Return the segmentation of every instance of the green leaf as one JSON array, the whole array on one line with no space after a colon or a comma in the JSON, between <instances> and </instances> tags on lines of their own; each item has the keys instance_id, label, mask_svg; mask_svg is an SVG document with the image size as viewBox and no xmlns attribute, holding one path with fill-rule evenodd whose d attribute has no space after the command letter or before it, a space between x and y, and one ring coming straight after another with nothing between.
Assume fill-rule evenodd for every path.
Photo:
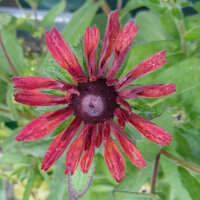
<instances>
[{"instance_id":1,"label":"green leaf","mask_svg":"<svg viewBox=\"0 0 200 200\"><path fill-rule=\"evenodd\" d=\"M165 28L167 32L168 32L175 38L179 38L179 34L176 24L175 19L172 14L171 11L172 10L166 10L161 16L160 14L160 19L164 28Z\"/></svg>"},{"instance_id":2,"label":"green leaf","mask_svg":"<svg viewBox=\"0 0 200 200\"><path fill-rule=\"evenodd\" d=\"M11 153L5 152L7 153L3 153L3 155L0 159L0 164L6 165L15 164L30 164L31 160L30 157L28 157L18 153L18 154Z\"/></svg>"},{"instance_id":3,"label":"green leaf","mask_svg":"<svg viewBox=\"0 0 200 200\"><path fill-rule=\"evenodd\" d=\"M127 14L131 11L141 7L144 6L157 12L160 12L161 8L161 5L160 7L159 2L155 1L157 2L153 2L148 0L130 0L130 2L129 0L121 11L120 14L120 19L121 19Z\"/></svg>"},{"instance_id":4,"label":"green leaf","mask_svg":"<svg viewBox=\"0 0 200 200\"><path fill-rule=\"evenodd\" d=\"M200 81L199 72L200 60L196 58L192 58L175 64L161 73L159 73L159 71L155 72L154 71L155 75L153 79L149 78L148 82L153 83L167 83L165 82L172 83L176 83L177 91L176 93L165 98L160 98L154 101L151 105L155 105L164 101L170 98L170 99L175 98L179 98L179 100L189 103L190 101L191 105L192 103L193 109L199 110L200 108L199 100L200 96L199 97Z\"/></svg>"},{"instance_id":5,"label":"green leaf","mask_svg":"<svg viewBox=\"0 0 200 200\"><path fill-rule=\"evenodd\" d=\"M94 175L95 170L95 166L93 162L87 174L83 174L79 166L78 167L76 170L74 175L72 176L69 175L68 178L68 182L69 194L71 198L70 199L76 198L78 199L85 194L86 191L88 190Z\"/></svg>"},{"instance_id":6,"label":"green leaf","mask_svg":"<svg viewBox=\"0 0 200 200\"><path fill-rule=\"evenodd\" d=\"M163 156L160 159L160 163L164 173L165 179L169 181L167 182L171 185L170 186L171 195L175 196L177 199L184 200L191 200L191 199L188 193L183 186L181 180L180 181L180 176L178 171L177 166L175 163L168 159Z\"/></svg>"},{"instance_id":7,"label":"green leaf","mask_svg":"<svg viewBox=\"0 0 200 200\"><path fill-rule=\"evenodd\" d=\"M182 18L182 14L179 8L172 8L172 12L173 16L180 20Z\"/></svg>"},{"instance_id":8,"label":"green leaf","mask_svg":"<svg viewBox=\"0 0 200 200\"><path fill-rule=\"evenodd\" d=\"M50 66L47 66L43 68L43 69L46 74L47 75L51 77L52 78L63 81L67 82L74 83L72 80L72 79L68 72L64 69L59 66L54 60L50 60Z\"/></svg>"},{"instance_id":9,"label":"green leaf","mask_svg":"<svg viewBox=\"0 0 200 200\"><path fill-rule=\"evenodd\" d=\"M63 131L67 128L74 118L74 116L70 116L68 119L63 122L57 127L55 128L57 129L53 130L52 136L56 136L57 135Z\"/></svg>"},{"instance_id":10,"label":"green leaf","mask_svg":"<svg viewBox=\"0 0 200 200\"><path fill-rule=\"evenodd\" d=\"M53 22L56 16L63 12L66 6L66 2L65 0L61 0L60 2L47 13L41 22L40 25L44 26L51 25Z\"/></svg>"},{"instance_id":11,"label":"green leaf","mask_svg":"<svg viewBox=\"0 0 200 200\"><path fill-rule=\"evenodd\" d=\"M32 188L33 188L33 185L35 181L37 174L37 170L38 169L34 168L30 171L30 173L27 183L23 196L23 200L29 200Z\"/></svg>"},{"instance_id":12,"label":"green leaf","mask_svg":"<svg viewBox=\"0 0 200 200\"><path fill-rule=\"evenodd\" d=\"M87 0L83 6L78 10L75 12L70 21L66 26L63 31L63 34L62 34L66 41L69 42L70 45L77 45L79 41L79 35L83 35L87 26L91 26L90 25L98 9L102 2L103 1L100 1L96 2L91 0Z\"/></svg>"},{"instance_id":13,"label":"green leaf","mask_svg":"<svg viewBox=\"0 0 200 200\"><path fill-rule=\"evenodd\" d=\"M16 38L13 34L13 33L7 30L3 27L1 30L2 35L2 39L6 50L9 57L13 65L19 74L22 74L24 65L23 49L22 48L19 44Z\"/></svg>"},{"instance_id":14,"label":"green leaf","mask_svg":"<svg viewBox=\"0 0 200 200\"><path fill-rule=\"evenodd\" d=\"M173 62L177 62L177 60L181 59L177 56L179 55L178 53L180 50L180 42L177 40L165 40L161 41L157 41L151 42L134 47L131 51L131 53L125 69L124 70L122 75L124 75L128 72L135 66L141 62L145 59L157 52L162 50L166 50L168 51L167 56L173 57L173 55L176 57L174 61L173 59ZM171 61L172 60L169 60L169 64ZM140 78L143 80L144 80L144 78ZM182 57L181 58L182 60ZM143 85L143 82L142 83Z\"/></svg>"},{"instance_id":15,"label":"green leaf","mask_svg":"<svg viewBox=\"0 0 200 200\"><path fill-rule=\"evenodd\" d=\"M17 120L17 112L15 108L13 94L14 93L13 90L12 86L9 86L7 93L7 104L9 108L10 112L12 116L12 120Z\"/></svg>"},{"instance_id":16,"label":"green leaf","mask_svg":"<svg viewBox=\"0 0 200 200\"><path fill-rule=\"evenodd\" d=\"M47 200L63 200L64 195L67 188L67 179L65 175L64 174L64 164L63 157L61 157L57 162L55 166L56 166L53 175L53 179L52 177L50 192L48 197Z\"/></svg>"},{"instance_id":17,"label":"green leaf","mask_svg":"<svg viewBox=\"0 0 200 200\"><path fill-rule=\"evenodd\" d=\"M185 23L186 31L184 33L184 38L186 41L190 41L197 40L200 38L200 14L195 14L197 15L187 16L185 19Z\"/></svg>"},{"instance_id":18,"label":"green leaf","mask_svg":"<svg viewBox=\"0 0 200 200\"><path fill-rule=\"evenodd\" d=\"M181 180L183 185L187 190L190 195L191 199L194 200L199 200L200 198L199 187L200 189L200 183L196 180L194 176L191 175L188 171L181 167L178 167L178 170L181 176Z\"/></svg>"},{"instance_id":19,"label":"green leaf","mask_svg":"<svg viewBox=\"0 0 200 200\"><path fill-rule=\"evenodd\" d=\"M154 41L163 40L172 39L171 34L170 36L164 28L159 17L155 14L149 11L141 11L143 12L139 12L136 16L136 18L135 20L139 27L138 35L137 36L135 40L135 44L139 44Z\"/></svg>"}]
</instances>

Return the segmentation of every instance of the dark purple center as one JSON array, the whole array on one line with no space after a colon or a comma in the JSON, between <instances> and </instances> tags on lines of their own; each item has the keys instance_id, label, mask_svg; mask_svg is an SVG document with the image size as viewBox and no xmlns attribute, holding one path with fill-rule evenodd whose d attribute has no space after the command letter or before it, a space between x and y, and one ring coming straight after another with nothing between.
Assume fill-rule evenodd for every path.
<instances>
[{"instance_id":1,"label":"dark purple center","mask_svg":"<svg viewBox=\"0 0 200 200\"><path fill-rule=\"evenodd\" d=\"M97 81L84 83L79 83L78 85L78 89L80 93L80 95L79 96L74 94L72 97L71 105L74 110L75 115L79 117L82 120L87 123L100 123L104 121L113 117L114 111L117 106L116 100L117 94L115 91L114 87L106 85L106 80L104 79L98 79Z\"/></svg>"}]
</instances>

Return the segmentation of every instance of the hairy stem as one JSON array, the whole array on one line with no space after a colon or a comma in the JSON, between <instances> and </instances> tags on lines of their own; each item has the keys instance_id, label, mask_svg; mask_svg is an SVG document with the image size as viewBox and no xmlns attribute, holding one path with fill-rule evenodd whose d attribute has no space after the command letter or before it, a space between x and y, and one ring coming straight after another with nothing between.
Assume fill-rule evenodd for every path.
<instances>
[{"instance_id":1,"label":"hairy stem","mask_svg":"<svg viewBox=\"0 0 200 200\"><path fill-rule=\"evenodd\" d=\"M122 7L122 0L117 0L117 8L119 11L119 13Z\"/></svg>"},{"instance_id":2,"label":"hairy stem","mask_svg":"<svg viewBox=\"0 0 200 200\"><path fill-rule=\"evenodd\" d=\"M5 47L3 43L2 36L1 35L1 31L0 33L0 45L4 54L11 69L14 75L17 76L19 75L17 71L11 61Z\"/></svg>"},{"instance_id":3,"label":"hairy stem","mask_svg":"<svg viewBox=\"0 0 200 200\"><path fill-rule=\"evenodd\" d=\"M155 190L157 175L159 163L161 152L160 150L157 155L155 160L154 169L152 177L151 188L151 193L154 194L155 194Z\"/></svg>"},{"instance_id":4,"label":"hairy stem","mask_svg":"<svg viewBox=\"0 0 200 200\"><path fill-rule=\"evenodd\" d=\"M162 151L160 151L162 155L163 155L171 160L172 160L178 164L182 166L198 173L200 173L200 166L198 166L196 165L183 160L169 153L163 149L160 150Z\"/></svg>"},{"instance_id":5,"label":"hairy stem","mask_svg":"<svg viewBox=\"0 0 200 200\"><path fill-rule=\"evenodd\" d=\"M103 4L102 2L101 7L104 13L108 15L111 11L110 7L109 6L106 2L107 1L103 1ZM95 2L100 1L98 0L92 0Z\"/></svg>"}]
</instances>

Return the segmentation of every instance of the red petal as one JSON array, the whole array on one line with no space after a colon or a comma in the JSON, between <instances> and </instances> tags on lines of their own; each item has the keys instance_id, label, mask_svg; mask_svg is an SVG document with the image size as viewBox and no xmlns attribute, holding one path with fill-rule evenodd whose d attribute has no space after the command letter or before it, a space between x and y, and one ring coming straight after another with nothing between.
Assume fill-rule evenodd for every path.
<instances>
[{"instance_id":1,"label":"red petal","mask_svg":"<svg viewBox=\"0 0 200 200\"><path fill-rule=\"evenodd\" d=\"M41 169L45 171L49 170L49 169L59 158L65 150L71 141L75 134L78 130L80 126L82 121L78 118L75 118L64 132L60 133L53 141L49 147L46 153L42 163Z\"/></svg>"},{"instance_id":2,"label":"red petal","mask_svg":"<svg viewBox=\"0 0 200 200\"><path fill-rule=\"evenodd\" d=\"M96 125L94 125L90 128L89 133L86 137L87 137L88 140L89 138L89 147L85 150L80 162L80 167L83 173L87 173L88 172L93 160L94 152L95 148L95 144L96 130Z\"/></svg>"},{"instance_id":3,"label":"red petal","mask_svg":"<svg viewBox=\"0 0 200 200\"><path fill-rule=\"evenodd\" d=\"M133 113L131 113L129 121L130 124L135 128L143 135L149 140L157 144L162 145L169 145L171 140L172 140L172 136L167 132L163 129L159 127L153 123Z\"/></svg>"},{"instance_id":4,"label":"red petal","mask_svg":"<svg viewBox=\"0 0 200 200\"><path fill-rule=\"evenodd\" d=\"M148 58L139 64L135 67L123 77L121 78L115 86L116 89L118 90L122 89L128 85L135 80L148 74L151 72L156 70L163 66L167 61L168 60L164 59L165 56L167 51L161 51L157 53Z\"/></svg>"},{"instance_id":5,"label":"red petal","mask_svg":"<svg viewBox=\"0 0 200 200\"><path fill-rule=\"evenodd\" d=\"M95 26L91 27L93 28L88 27L85 32L84 37L84 48L87 64L90 77L90 80L95 81L97 78L97 73L96 58L96 54L99 38L99 31L97 27Z\"/></svg>"},{"instance_id":6,"label":"red petal","mask_svg":"<svg viewBox=\"0 0 200 200\"><path fill-rule=\"evenodd\" d=\"M131 112L131 107L128 102L121 98L122 97L117 96L117 99L116 100L118 104L120 104L126 109Z\"/></svg>"},{"instance_id":7,"label":"red petal","mask_svg":"<svg viewBox=\"0 0 200 200\"><path fill-rule=\"evenodd\" d=\"M132 163L137 167L140 169L143 169L141 168L146 167L146 163L142 155L139 151L123 132L118 128L114 122L110 120L110 124L111 130L124 152Z\"/></svg>"},{"instance_id":8,"label":"red petal","mask_svg":"<svg viewBox=\"0 0 200 200\"><path fill-rule=\"evenodd\" d=\"M37 106L47 106L67 104L71 102L66 99L66 98L62 96L52 95L45 94L39 91L35 90L23 90L14 94L15 101L19 103L26 104L24 105Z\"/></svg>"},{"instance_id":9,"label":"red petal","mask_svg":"<svg viewBox=\"0 0 200 200\"><path fill-rule=\"evenodd\" d=\"M173 84L167 83L169 84L159 84L145 85L137 87L136 87L119 92L119 95L123 98L129 99L133 98L144 97L151 97L149 98L162 97L167 96L175 92L176 90L176 86L173 82Z\"/></svg>"},{"instance_id":10,"label":"red petal","mask_svg":"<svg viewBox=\"0 0 200 200\"><path fill-rule=\"evenodd\" d=\"M68 71L72 76L75 81L82 82L82 81L86 82L87 80L87 79L76 58L70 49L68 45L60 33L54 28L49 32L46 32L45 35L46 43L49 50L51 54L56 61L60 66Z\"/></svg>"},{"instance_id":11,"label":"red petal","mask_svg":"<svg viewBox=\"0 0 200 200\"><path fill-rule=\"evenodd\" d=\"M105 161L110 172L114 179L118 182L120 182L125 176L125 162L123 157L116 145L112 139L110 135L109 134L105 140L103 140L104 146L104 155Z\"/></svg>"},{"instance_id":12,"label":"red petal","mask_svg":"<svg viewBox=\"0 0 200 200\"><path fill-rule=\"evenodd\" d=\"M118 38L117 39L115 49L115 53L113 61L110 67L106 76L107 79L109 80L114 78L122 64L129 50L136 35L138 30L138 26L135 26L133 21L130 21L122 30L120 33Z\"/></svg>"},{"instance_id":13,"label":"red petal","mask_svg":"<svg viewBox=\"0 0 200 200\"><path fill-rule=\"evenodd\" d=\"M42 89L58 89L64 91L65 91L72 88L76 88L78 87L72 84L69 84L65 82L56 80L50 78L42 77L24 76L22 77L13 77L12 80L15 84L14 88L17 89L25 89L29 90Z\"/></svg>"},{"instance_id":14,"label":"red petal","mask_svg":"<svg viewBox=\"0 0 200 200\"><path fill-rule=\"evenodd\" d=\"M118 125L119 125L121 129L123 129L127 120L127 112L124 112L126 111L120 108L116 108L114 112L114 116L116 117Z\"/></svg>"},{"instance_id":15,"label":"red petal","mask_svg":"<svg viewBox=\"0 0 200 200\"><path fill-rule=\"evenodd\" d=\"M89 126L90 126L89 124L85 124L81 131L79 135L73 142L70 146L68 150L66 155L65 170L65 174L68 174L73 175L77 167L83 150L85 142L85 138L87 134Z\"/></svg>"},{"instance_id":16,"label":"red petal","mask_svg":"<svg viewBox=\"0 0 200 200\"><path fill-rule=\"evenodd\" d=\"M20 141L32 141L37 140L44 137L50 133L52 131L62 122L73 113L73 110L69 107L55 111L51 111L37 118L24 127L20 132L15 138L15 140Z\"/></svg>"},{"instance_id":17,"label":"red petal","mask_svg":"<svg viewBox=\"0 0 200 200\"><path fill-rule=\"evenodd\" d=\"M106 70L108 63L110 57L115 47L117 37L118 37L120 29L120 26L118 18L118 10L115 11L110 13L108 19L107 26L105 32L103 44L100 56L100 59L98 67L98 72L99 78L103 76Z\"/></svg>"},{"instance_id":18,"label":"red petal","mask_svg":"<svg viewBox=\"0 0 200 200\"><path fill-rule=\"evenodd\" d=\"M98 126L98 132L96 136L95 143L95 147L98 148L99 148L102 142L102 137L104 124L103 123L99 123Z\"/></svg>"}]
</instances>

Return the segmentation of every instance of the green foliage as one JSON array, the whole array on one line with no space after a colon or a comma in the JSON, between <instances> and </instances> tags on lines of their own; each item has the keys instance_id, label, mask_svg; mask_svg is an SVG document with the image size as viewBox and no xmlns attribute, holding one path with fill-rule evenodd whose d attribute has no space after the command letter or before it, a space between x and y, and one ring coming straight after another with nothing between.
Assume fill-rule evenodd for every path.
<instances>
[{"instance_id":1,"label":"green foliage","mask_svg":"<svg viewBox=\"0 0 200 200\"><path fill-rule=\"evenodd\" d=\"M64 11L64 10L66 6L66 2L63 0L61 1L47 13L41 22L40 25L43 26L51 25L53 22L53 21L57 15Z\"/></svg>"},{"instance_id":2,"label":"green foliage","mask_svg":"<svg viewBox=\"0 0 200 200\"><path fill-rule=\"evenodd\" d=\"M128 100L134 112L152 121L169 132L174 137L169 147L161 147L149 141L130 125L125 126L124 131L142 153L147 163L147 167L141 171L132 165L125 155L126 167L126 178L119 183L114 181L105 163L103 156L103 145L97 150L92 166L88 174L83 174L79 167L71 179L71 187L77 196L83 196L79 199L112 200L124 199L165 200L199 200L200 179L198 174L192 172L161 154L156 183L156 194L151 194L150 189L155 159L162 148L184 162L200 167L200 151L199 147L200 141L200 106L199 102L200 94L200 5L198 1L194 4L189 1L135 0L129 0L120 11L120 20L122 27L129 21L133 11L145 7L149 9L138 11L134 17L134 21L138 25L139 30L131 49L116 77L120 78L142 61L157 52L163 50L167 50L167 64L160 69L148 75L137 80L132 86L156 83L176 83L177 92L170 96L157 99L138 99ZM12 89L11 78L17 74L21 76L44 76L67 82L74 83L70 75L51 58L44 43L41 44L41 52L38 54L34 52L27 53L28 46L25 40L16 37L16 33L19 29L27 31L31 36L43 38L46 26L51 27L56 16L63 12L66 6L66 1L62 0L48 12L42 21L32 20L29 15L18 19L6 13L0 13L1 38L10 61L6 58L4 49L0 46L0 178L0 199L5 200L9 197L5 188L5 180L14 185L16 198L25 200L31 198L40 199L38 187L42 185L50 192L42 199L53 200L63 200L68 199L67 178L64 174L64 166L65 154L59 159L48 173L40 170L42 159L53 138L66 129L74 117L71 117L63 122L47 137L38 141L24 142L15 142L14 137L24 126L36 117L49 111L59 109L64 106L42 107L38 108L26 106L14 102L13 95L16 91ZM83 37L86 27L96 25L100 30L100 37L102 41L108 17L99 9L103 1L97 1L87 0L81 8L73 13L71 20L65 26L62 33L83 68L87 73L87 68L83 48ZM198 12L187 16L183 14L182 8L193 7ZM40 1L27 0L31 7L36 10ZM19 183L24 186L21 196L15 187ZM99 42L98 55L99 56L103 41ZM93 180L88 191L89 180L92 176ZM96 167L94 177L93 172L94 162ZM15 128L11 127L12 123L16 123ZM140 193L145 187L146 193ZM12 65L16 71L12 70ZM87 190L86 194L82 194Z\"/></svg>"},{"instance_id":3,"label":"green foliage","mask_svg":"<svg viewBox=\"0 0 200 200\"><path fill-rule=\"evenodd\" d=\"M191 200L198 200L200 197L199 190L200 186L200 182L197 181L194 176L191 175L188 171L181 167L178 167L178 170L181 176L181 179L183 186L188 190L188 194L189 192L191 198L193 199Z\"/></svg>"}]
</instances>

